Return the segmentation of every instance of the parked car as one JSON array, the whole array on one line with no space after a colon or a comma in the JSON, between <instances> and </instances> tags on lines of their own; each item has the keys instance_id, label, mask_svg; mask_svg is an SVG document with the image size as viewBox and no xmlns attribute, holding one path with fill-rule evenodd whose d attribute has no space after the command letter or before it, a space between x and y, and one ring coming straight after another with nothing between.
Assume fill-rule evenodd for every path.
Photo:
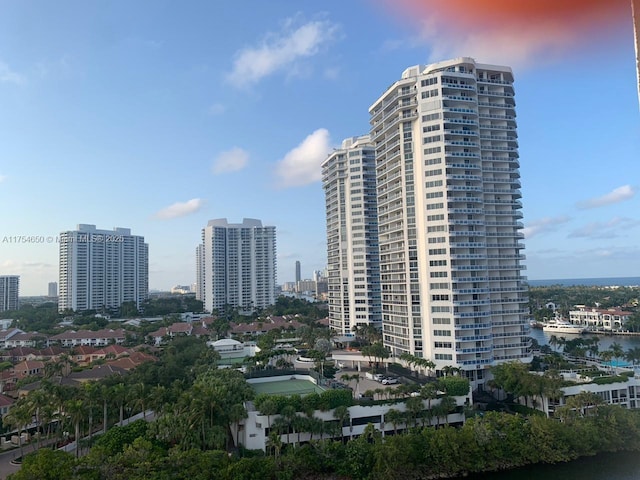
<instances>
[{"instance_id":1,"label":"parked car","mask_svg":"<svg viewBox=\"0 0 640 480\"><path fill-rule=\"evenodd\" d=\"M390 385L399 383L397 378L387 377L389 378L384 378L381 383L384 385Z\"/></svg>"}]
</instances>

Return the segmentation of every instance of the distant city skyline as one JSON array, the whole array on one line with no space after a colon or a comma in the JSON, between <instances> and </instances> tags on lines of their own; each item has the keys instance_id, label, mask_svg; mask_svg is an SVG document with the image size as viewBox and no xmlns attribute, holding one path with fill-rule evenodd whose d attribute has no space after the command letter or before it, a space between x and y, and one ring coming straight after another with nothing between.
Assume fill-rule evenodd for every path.
<instances>
[{"instance_id":1,"label":"distant city skyline","mask_svg":"<svg viewBox=\"0 0 640 480\"><path fill-rule=\"evenodd\" d=\"M517 98L527 275L529 279L629 276L640 270L639 182L633 177L640 154L638 95L634 33L630 0L563 2L543 12L535 1L461 6L461 0L444 3L433 0L362 0L295 3L283 0L219 5L198 0L179 7L169 1L124 3L64 2L7 2L0 22L0 102L0 199L6 205L0 237L0 275L21 275L21 296L46 295L49 281L58 277L58 233L82 221L111 228L122 224L144 234L149 247L149 289L165 290L195 282L195 249L201 228L210 218L259 218L278 229L277 282L293 281L295 260L301 261L303 277L327 267L325 207L320 165L343 139L368 131L368 107L407 66L466 56L481 62L513 66ZM252 15L237 16L246 7Z\"/></svg>"}]
</instances>

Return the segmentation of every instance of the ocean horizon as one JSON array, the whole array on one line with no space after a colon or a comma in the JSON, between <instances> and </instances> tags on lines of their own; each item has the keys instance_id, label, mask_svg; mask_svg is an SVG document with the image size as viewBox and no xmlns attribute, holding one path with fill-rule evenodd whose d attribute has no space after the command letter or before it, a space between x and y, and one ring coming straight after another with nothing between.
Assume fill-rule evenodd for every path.
<instances>
[{"instance_id":1,"label":"ocean horizon","mask_svg":"<svg viewBox=\"0 0 640 480\"><path fill-rule=\"evenodd\" d=\"M562 279L551 279L529 280L527 282L530 286L534 287L560 285L561 286L640 286L640 277L604 277L600 278L584 278Z\"/></svg>"}]
</instances>

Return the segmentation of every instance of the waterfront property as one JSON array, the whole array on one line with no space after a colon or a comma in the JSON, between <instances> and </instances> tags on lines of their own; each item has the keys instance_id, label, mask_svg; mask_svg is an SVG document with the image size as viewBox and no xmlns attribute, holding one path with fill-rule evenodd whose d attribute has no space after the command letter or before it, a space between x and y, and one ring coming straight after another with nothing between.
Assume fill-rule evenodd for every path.
<instances>
[{"instance_id":1,"label":"waterfront property","mask_svg":"<svg viewBox=\"0 0 640 480\"><path fill-rule=\"evenodd\" d=\"M600 330L609 331L623 329L625 325L631 316L632 312L622 310L618 308L601 309L590 307L583 305L575 305L576 310L569 311L569 319L572 324L587 327L594 330Z\"/></svg>"},{"instance_id":2,"label":"waterfront property","mask_svg":"<svg viewBox=\"0 0 640 480\"><path fill-rule=\"evenodd\" d=\"M561 394L556 398L550 397L547 393L535 398L534 403L528 405L542 411L549 416L553 416L559 408L571 404L571 398L584 393L593 394L600 398L603 404L612 405L618 405L624 408L633 409L640 408L640 376L634 375L634 371L621 372L621 375L590 376L586 371L582 373L572 371L561 373L565 381L565 386L560 388ZM527 403L526 399L520 398L521 403ZM616 369L619 373L622 369Z\"/></svg>"}]
</instances>

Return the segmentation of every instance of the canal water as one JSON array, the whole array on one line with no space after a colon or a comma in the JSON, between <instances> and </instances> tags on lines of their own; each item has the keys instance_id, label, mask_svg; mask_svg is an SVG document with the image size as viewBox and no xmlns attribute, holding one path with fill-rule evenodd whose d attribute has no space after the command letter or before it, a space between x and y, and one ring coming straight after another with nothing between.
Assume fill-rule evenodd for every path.
<instances>
[{"instance_id":1,"label":"canal water","mask_svg":"<svg viewBox=\"0 0 640 480\"><path fill-rule=\"evenodd\" d=\"M530 337L534 338L541 345L548 345L550 337L555 334L556 338L565 337L566 340L570 340L576 338L591 338L595 337L599 339L599 351L607 350L614 342L616 342L621 345L625 352L631 348L640 347L640 335L631 336L621 335L586 334L561 334L549 332L545 332L541 329L537 329L531 328L530 333ZM638 479L640 480L640 473Z\"/></svg>"},{"instance_id":2,"label":"canal water","mask_svg":"<svg viewBox=\"0 0 640 480\"><path fill-rule=\"evenodd\" d=\"M594 457L585 457L572 462L550 465L534 465L508 471L466 476L465 480L567 480L640 480L640 452L632 452L630 453L602 454ZM567 340L580 337L587 338L596 336L599 340L599 347L600 351L608 349L615 342L619 343L625 351L640 346L640 336L617 336L585 334L581 335L564 334L559 336L564 336ZM530 334L541 345L548 345L552 333L532 328Z\"/></svg>"},{"instance_id":3,"label":"canal water","mask_svg":"<svg viewBox=\"0 0 640 480\"><path fill-rule=\"evenodd\" d=\"M640 480L640 452L604 454L592 457L585 457L571 462L551 465L534 465L513 470L465 477L465 480L582 480Z\"/></svg>"}]
</instances>

